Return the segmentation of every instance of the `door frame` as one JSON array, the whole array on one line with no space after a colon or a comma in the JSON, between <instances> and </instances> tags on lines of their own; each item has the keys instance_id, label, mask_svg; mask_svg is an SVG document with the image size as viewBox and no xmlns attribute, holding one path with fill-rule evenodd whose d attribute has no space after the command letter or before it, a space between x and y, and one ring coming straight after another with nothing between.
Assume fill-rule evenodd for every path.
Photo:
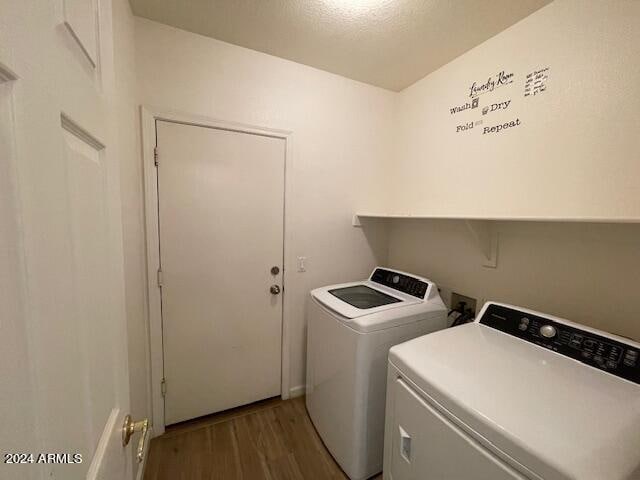
<instances>
[{"instance_id":1,"label":"door frame","mask_svg":"<svg viewBox=\"0 0 640 480\"><path fill-rule=\"evenodd\" d=\"M293 172L293 132L289 130L245 124L143 105L140 107L142 134L142 149L146 238L148 314L148 328L150 363L151 404L153 436L162 435L165 430L164 414L165 409L161 383L164 376L163 345L160 290L158 286L157 275L160 265L158 217L157 170L155 164L156 130L156 122L161 120L181 124L212 128L250 134L264 135L283 139L285 143L284 189L283 286L286 285L287 272L295 270L295 264L289 259L287 246L292 244L290 222L292 182L288 172ZM282 307L281 370L281 397L284 401L290 397L290 323L292 308L292 301L283 287Z\"/></svg>"}]
</instances>

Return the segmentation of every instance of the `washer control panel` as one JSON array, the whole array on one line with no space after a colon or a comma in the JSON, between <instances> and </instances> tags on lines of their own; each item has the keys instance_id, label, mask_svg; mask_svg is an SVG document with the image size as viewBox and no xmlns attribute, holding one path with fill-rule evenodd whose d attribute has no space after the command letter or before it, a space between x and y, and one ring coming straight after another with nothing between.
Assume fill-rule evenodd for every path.
<instances>
[{"instance_id":1,"label":"washer control panel","mask_svg":"<svg viewBox=\"0 0 640 480\"><path fill-rule=\"evenodd\" d=\"M556 352L640 385L640 349L632 344L626 344L617 340L553 320L540 315L536 315L500 305L490 304L478 322L485 325Z\"/></svg>"},{"instance_id":2,"label":"washer control panel","mask_svg":"<svg viewBox=\"0 0 640 480\"><path fill-rule=\"evenodd\" d=\"M376 268L371 276L370 280L379 284L419 298L424 300L429 285L428 283L411 276L390 270L380 268Z\"/></svg>"}]
</instances>

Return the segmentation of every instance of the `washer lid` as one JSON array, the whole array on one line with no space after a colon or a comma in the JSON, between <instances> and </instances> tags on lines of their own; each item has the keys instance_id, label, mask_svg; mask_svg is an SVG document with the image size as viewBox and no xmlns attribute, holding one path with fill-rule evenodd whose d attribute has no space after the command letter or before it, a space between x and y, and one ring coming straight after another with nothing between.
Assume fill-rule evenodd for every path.
<instances>
[{"instance_id":1,"label":"washer lid","mask_svg":"<svg viewBox=\"0 0 640 480\"><path fill-rule=\"evenodd\" d=\"M487 446L506 455L546 480L574 479L587 480L628 480L640 478L640 386L579 362L479 323L472 323L429 334L394 347L390 351L389 360L436 405Z\"/></svg>"},{"instance_id":2,"label":"washer lid","mask_svg":"<svg viewBox=\"0 0 640 480\"><path fill-rule=\"evenodd\" d=\"M402 302L400 298L395 297L363 284L359 284L351 286L334 288L328 290L329 293L352 306L364 310L392 304Z\"/></svg>"},{"instance_id":3,"label":"washer lid","mask_svg":"<svg viewBox=\"0 0 640 480\"><path fill-rule=\"evenodd\" d=\"M348 319L352 319L381 312L393 310L403 307L424 303L424 301L417 298L367 280L366 281L354 282L319 288L312 291L311 295L327 308Z\"/></svg>"}]
</instances>

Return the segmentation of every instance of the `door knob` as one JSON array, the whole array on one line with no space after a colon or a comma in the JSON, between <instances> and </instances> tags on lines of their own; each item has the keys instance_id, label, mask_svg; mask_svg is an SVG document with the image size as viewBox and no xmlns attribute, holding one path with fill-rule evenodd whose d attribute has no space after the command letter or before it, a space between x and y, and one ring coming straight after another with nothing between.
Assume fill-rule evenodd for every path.
<instances>
[{"instance_id":1,"label":"door knob","mask_svg":"<svg viewBox=\"0 0 640 480\"><path fill-rule=\"evenodd\" d=\"M136 432L142 432L142 434L138 446L136 455L138 462L142 462L144 455L144 447L148 430L149 423L148 419L135 422L132 419L131 415L126 415L123 426L122 433L122 442L123 446L128 445L132 435Z\"/></svg>"},{"instance_id":2,"label":"door knob","mask_svg":"<svg viewBox=\"0 0 640 480\"><path fill-rule=\"evenodd\" d=\"M281 291L281 288L277 285L272 285L270 288L270 293L274 295L278 295Z\"/></svg>"}]
</instances>

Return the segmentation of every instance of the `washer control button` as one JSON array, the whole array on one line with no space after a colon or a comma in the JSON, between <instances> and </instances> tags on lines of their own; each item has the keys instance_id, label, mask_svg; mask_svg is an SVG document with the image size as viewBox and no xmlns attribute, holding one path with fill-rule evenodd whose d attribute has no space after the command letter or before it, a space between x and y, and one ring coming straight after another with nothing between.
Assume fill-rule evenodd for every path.
<instances>
[{"instance_id":1,"label":"washer control button","mask_svg":"<svg viewBox=\"0 0 640 480\"><path fill-rule=\"evenodd\" d=\"M548 338L552 338L555 337L557 332L555 327L547 324L548 325L543 325L540 329L540 334L544 337Z\"/></svg>"},{"instance_id":2,"label":"washer control button","mask_svg":"<svg viewBox=\"0 0 640 480\"><path fill-rule=\"evenodd\" d=\"M623 360L623 365L631 367L635 367L637 362L638 356L638 352L633 350L627 350Z\"/></svg>"}]
</instances>

